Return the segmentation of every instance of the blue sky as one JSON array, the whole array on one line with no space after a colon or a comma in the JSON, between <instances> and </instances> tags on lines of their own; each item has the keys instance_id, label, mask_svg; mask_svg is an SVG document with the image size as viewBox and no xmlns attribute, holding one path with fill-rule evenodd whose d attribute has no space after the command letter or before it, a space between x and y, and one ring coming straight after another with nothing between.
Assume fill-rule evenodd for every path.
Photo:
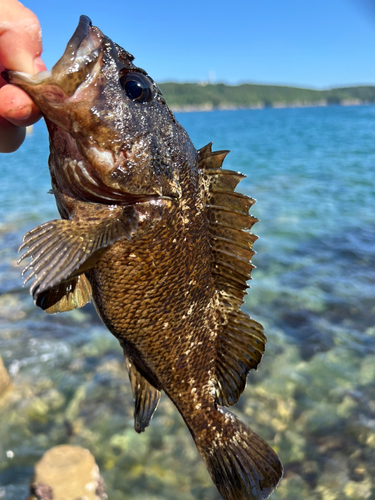
<instances>
[{"instance_id":1,"label":"blue sky","mask_svg":"<svg viewBox=\"0 0 375 500\"><path fill-rule=\"evenodd\" d=\"M172 81L210 81L234 84L246 82L293 85L314 88L363 84L375 84L375 0L256 0L218 1L194 0L184 1L75 0L51 1L39 0L24 0L23 3L37 14L42 25L44 50L43 57L49 69L61 55L78 22L79 14L85 14L108 36L135 56L137 65L144 68L157 82Z\"/></svg>"}]
</instances>

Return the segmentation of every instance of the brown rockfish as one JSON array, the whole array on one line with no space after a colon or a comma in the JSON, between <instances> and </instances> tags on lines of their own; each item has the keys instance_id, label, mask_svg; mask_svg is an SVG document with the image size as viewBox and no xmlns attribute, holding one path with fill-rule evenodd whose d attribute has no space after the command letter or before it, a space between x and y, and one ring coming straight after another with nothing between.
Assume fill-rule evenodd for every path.
<instances>
[{"instance_id":1,"label":"brown rockfish","mask_svg":"<svg viewBox=\"0 0 375 500\"><path fill-rule=\"evenodd\" d=\"M270 495L282 476L282 463L267 443L223 407L235 404L244 389L249 370L256 368L263 354L266 340L262 326L240 310L251 270L252 245L256 237L248 231L256 220L247 213L254 200L234 191L243 175L221 168L227 151L212 151L210 144L197 151L185 131L173 116L157 86L146 72L133 64L134 57L106 37L86 16L81 16L79 24L62 57L51 70L33 76L11 70L4 75L8 81L24 89L39 107L44 115L50 135L49 165L53 192L62 219L45 223L26 233L21 249L28 248L19 260L32 257L23 272L28 272L26 281L34 278L31 290L35 303L50 314L80 307L92 299L102 320L111 333L117 337L124 351L135 401L135 428L139 433L148 427L163 390L180 412L218 490L225 500L264 499Z\"/></svg>"}]
</instances>

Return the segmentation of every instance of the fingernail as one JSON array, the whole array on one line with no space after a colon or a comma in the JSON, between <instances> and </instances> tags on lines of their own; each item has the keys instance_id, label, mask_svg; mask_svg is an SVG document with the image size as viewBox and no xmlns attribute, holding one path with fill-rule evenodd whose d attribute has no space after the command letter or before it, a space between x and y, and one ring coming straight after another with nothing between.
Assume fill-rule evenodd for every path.
<instances>
[{"instance_id":1,"label":"fingernail","mask_svg":"<svg viewBox=\"0 0 375 500\"><path fill-rule=\"evenodd\" d=\"M37 73L41 71L45 71L46 69L46 67L41 57L39 55L34 61L34 69L36 73Z\"/></svg>"}]
</instances>

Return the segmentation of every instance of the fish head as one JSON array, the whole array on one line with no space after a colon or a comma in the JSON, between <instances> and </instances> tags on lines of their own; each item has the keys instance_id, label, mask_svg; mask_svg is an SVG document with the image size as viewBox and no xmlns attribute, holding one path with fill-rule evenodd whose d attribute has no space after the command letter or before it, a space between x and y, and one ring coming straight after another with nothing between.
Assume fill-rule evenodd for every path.
<instances>
[{"instance_id":1,"label":"fish head","mask_svg":"<svg viewBox=\"0 0 375 500\"><path fill-rule=\"evenodd\" d=\"M186 133L174 118L156 84L144 70L134 65L134 57L109 39L98 28L93 26L88 16L81 16L79 24L63 55L51 70L32 75L9 70L5 76L9 82L22 88L34 101L42 111L49 129L51 150L50 167L53 181L64 190L83 200L98 202L117 202L131 203L158 198L177 199L181 197L180 175L182 167L195 151Z\"/></svg>"}]
</instances>

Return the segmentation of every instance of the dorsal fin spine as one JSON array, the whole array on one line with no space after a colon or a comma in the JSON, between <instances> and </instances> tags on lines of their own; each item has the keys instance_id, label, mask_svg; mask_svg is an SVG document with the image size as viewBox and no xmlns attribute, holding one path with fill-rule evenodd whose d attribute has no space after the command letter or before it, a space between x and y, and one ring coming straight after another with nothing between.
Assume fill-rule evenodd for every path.
<instances>
[{"instance_id":1,"label":"dorsal fin spine","mask_svg":"<svg viewBox=\"0 0 375 500\"><path fill-rule=\"evenodd\" d=\"M207 208L209 208L227 212L230 213L237 214L241 216L245 215L247 217L251 218L255 221L254 223L258 221L258 219L256 219L246 213L242 211L236 210L231 208L215 205L206 204Z\"/></svg>"},{"instance_id":2,"label":"dorsal fin spine","mask_svg":"<svg viewBox=\"0 0 375 500\"><path fill-rule=\"evenodd\" d=\"M236 279L235 277L231 276L230 278L233 283L238 285L242 288L240 289L244 289L248 288L248 285L244 286L242 281ZM225 278L228 278L228 276L224 275L216 269L217 270L213 269L212 273L221 276Z\"/></svg>"},{"instance_id":3,"label":"dorsal fin spine","mask_svg":"<svg viewBox=\"0 0 375 500\"><path fill-rule=\"evenodd\" d=\"M211 142L207 144L207 145L203 147L199 150L198 151L198 155L202 156L202 157L206 155L212 151L212 146L213 142L211 140Z\"/></svg>"},{"instance_id":4,"label":"dorsal fin spine","mask_svg":"<svg viewBox=\"0 0 375 500\"><path fill-rule=\"evenodd\" d=\"M213 238L216 242L216 240L223 242L229 243L234 246L236 246L242 248L246 250L250 250L252 248L248 245L245 245L241 243L236 242L228 238L220 237L221 236L216 236ZM252 249L253 254L253 256L256 252L253 250Z\"/></svg>"},{"instance_id":5,"label":"dorsal fin spine","mask_svg":"<svg viewBox=\"0 0 375 500\"><path fill-rule=\"evenodd\" d=\"M227 251L223 250L219 248L215 248L215 251L219 253L234 259L236 259L244 263L249 264L249 260L243 257L238 256L231 253ZM254 252L253 253L254 255Z\"/></svg>"},{"instance_id":6,"label":"dorsal fin spine","mask_svg":"<svg viewBox=\"0 0 375 500\"><path fill-rule=\"evenodd\" d=\"M251 237L253 238L253 244L258 238L258 236L256 234L248 232L249 231L243 231L242 229L234 228L231 226L227 224L221 222L217 222L214 224L212 222L212 225L215 225L215 226L223 229L223 230L227 230L228 229L232 231L236 231L241 234L246 234Z\"/></svg>"}]
</instances>

